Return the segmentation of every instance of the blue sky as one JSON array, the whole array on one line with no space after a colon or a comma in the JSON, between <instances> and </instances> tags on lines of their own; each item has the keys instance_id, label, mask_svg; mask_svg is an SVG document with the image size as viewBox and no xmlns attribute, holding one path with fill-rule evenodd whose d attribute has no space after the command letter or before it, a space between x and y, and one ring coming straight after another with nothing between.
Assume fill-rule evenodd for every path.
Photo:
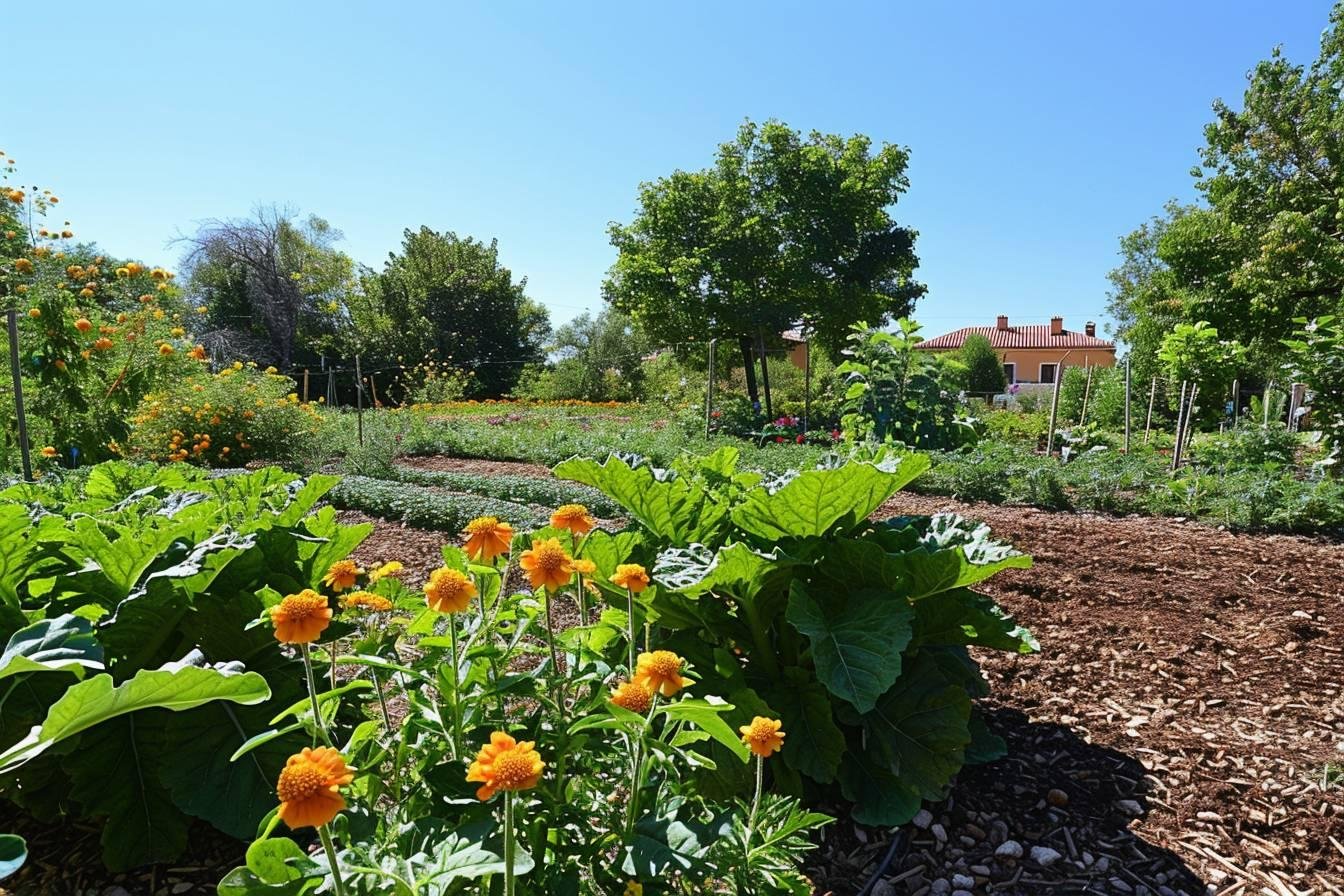
<instances>
[{"instance_id":1,"label":"blue sky","mask_svg":"<svg viewBox=\"0 0 1344 896\"><path fill-rule=\"evenodd\" d=\"M325 217L345 233L344 249L364 264L379 265L407 227L427 226L499 241L502 257L559 322L600 306L600 281L615 255L606 238L606 223L632 217L638 184L678 169L703 168L745 117L779 119L804 130L862 134L910 147L912 189L895 210L897 220L918 230L919 277L930 289L915 311L927 336L1003 314L1039 322L1058 312L1071 328L1101 316L1119 239L1172 198L1192 197L1190 170L1215 96L1239 102L1246 72L1278 43L1295 62L1312 60L1330 9L1326 0L1081 3L618 3L238 2L230 4L62 2L60 16L34 2L6 10L8 72L0 146L19 161L21 181L54 189L80 237L97 239L108 251L159 263L177 260L169 241L204 218L244 215L254 204L277 202Z\"/></svg>"}]
</instances>

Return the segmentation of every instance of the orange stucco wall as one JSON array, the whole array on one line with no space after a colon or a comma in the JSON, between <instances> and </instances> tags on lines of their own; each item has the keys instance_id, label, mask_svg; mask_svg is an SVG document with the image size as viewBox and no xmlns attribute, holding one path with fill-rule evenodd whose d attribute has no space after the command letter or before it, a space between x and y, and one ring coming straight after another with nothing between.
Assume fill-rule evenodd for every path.
<instances>
[{"instance_id":1,"label":"orange stucco wall","mask_svg":"<svg viewBox=\"0 0 1344 896\"><path fill-rule=\"evenodd\" d=\"M1052 363L1059 365L1058 369L1076 366L1114 367L1116 363L1115 349L1076 348L1067 350L1055 349L1002 349L996 350L1003 362L1015 364L1015 383L1040 383L1040 364ZM953 351L956 349L924 349L928 351Z\"/></svg>"}]
</instances>

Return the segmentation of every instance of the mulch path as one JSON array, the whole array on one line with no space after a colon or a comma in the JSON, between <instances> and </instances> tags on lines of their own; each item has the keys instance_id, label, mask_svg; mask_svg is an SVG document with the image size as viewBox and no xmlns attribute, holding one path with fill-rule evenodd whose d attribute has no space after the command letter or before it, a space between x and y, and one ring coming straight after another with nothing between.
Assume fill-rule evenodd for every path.
<instances>
[{"instance_id":1,"label":"mulch path","mask_svg":"<svg viewBox=\"0 0 1344 896\"><path fill-rule=\"evenodd\" d=\"M1036 560L1033 569L1002 572L982 588L1037 634L1043 652L1026 658L985 651L980 657L993 694L981 703L992 729L1009 742L1006 758L962 772L948 796L898 832L863 829L841 819L829 828L810 868L819 893L854 894L882 869L871 896L966 896L973 893L1276 896L1344 894L1344 784L1322 787L1325 764L1344 765L1344 544L1301 537L1238 535L1179 520L1055 513L902 494L883 507L878 515L955 511L981 520ZM445 534L375 520L375 531L354 556L364 564L399 558L408 567L407 583L417 587L437 563ZM152 890L135 884L149 878L103 879L83 893L207 893L200 870L172 875L164 868ZM548 476L543 466L487 461L419 457L407 461L422 468ZM26 868L11 893L73 892L40 888ZM370 519L347 511L344 523Z\"/></svg>"}]
</instances>

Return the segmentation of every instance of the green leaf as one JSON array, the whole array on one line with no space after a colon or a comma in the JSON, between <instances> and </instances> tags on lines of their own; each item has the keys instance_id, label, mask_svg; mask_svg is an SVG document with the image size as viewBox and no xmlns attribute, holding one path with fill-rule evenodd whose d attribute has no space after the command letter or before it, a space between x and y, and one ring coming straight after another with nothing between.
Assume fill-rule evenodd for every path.
<instances>
[{"instance_id":1,"label":"green leaf","mask_svg":"<svg viewBox=\"0 0 1344 896\"><path fill-rule=\"evenodd\" d=\"M874 531L873 537L888 548L886 577L913 602L931 595L975 584L1009 568L1031 568L1031 557L1014 550L1010 545L991 539L989 526L968 520L955 514L937 514L931 517L893 519Z\"/></svg>"},{"instance_id":2,"label":"green leaf","mask_svg":"<svg viewBox=\"0 0 1344 896\"><path fill-rule=\"evenodd\" d=\"M625 459L613 454L602 463L586 458L573 458L557 465L553 471L558 478L576 481L596 488L616 501L629 512L630 516L655 535L674 544L717 543L727 521L727 507L717 502L712 494L697 481L669 470L658 470L640 463L632 467Z\"/></svg>"},{"instance_id":3,"label":"green leaf","mask_svg":"<svg viewBox=\"0 0 1344 896\"><path fill-rule=\"evenodd\" d=\"M251 843L246 854L246 866L231 870L217 886L218 896L306 896L316 891L327 878L325 867L314 860L289 838L264 838Z\"/></svg>"},{"instance_id":4,"label":"green leaf","mask_svg":"<svg viewBox=\"0 0 1344 896\"><path fill-rule=\"evenodd\" d=\"M733 710L733 705L722 702L711 702L705 699L687 698L658 706L658 711L670 719L678 719L686 721L708 734L712 738L731 751L744 763L749 760L750 754L747 747L722 718L721 714Z\"/></svg>"},{"instance_id":5,"label":"green leaf","mask_svg":"<svg viewBox=\"0 0 1344 896\"><path fill-rule=\"evenodd\" d=\"M636 823L633 841L625 849L621 868L624 873L639 880L658 880L670 870L685 872L697 867L717 842L731 833L731 823L726 816L703 822L697 820L683 822L670 813L662 817L646 816Z\"/></svg>"},{"instance_id":6,"label":"green leaf","mask_svg":"<svg viewBox=\"0 0 1344 896\"><path fill-rule=\"evenodd\" d=\"M0 657L0 680L23 673L66 671L82 679L85 669L101 669L103 654L88 620L69 614L42 620L14 633Z\"/></svg>"},{"instance_id":7,"label":"green leaf","mask_svg":"<svg viewBox=\"0 0 1344 896\"><path fill-rule=\"evenodd\" d=\"M971 739L968 723L971 703L964 687L950 682L938 666L921 652L907 666L897 684L882 697L873 711L862 716L862 722L868 733L867 754L898 776L901 783L926 800L941 799L945 787L963 764L965 749Z\"/></svg>"},{"instance_id":8,"label":"green leaf","mask_svg":"<svg viewBox=\"0 0 1344 896\"><path fill-rule=\"evenodd\" d=\"M914 611L905 600L888 592L865 588L848 594L833 592L821 595L824 605L813 598L801 583L795 582L789 597L786 619L799 631L808 636L818 677L831 693L850 703L861 713L870 711L901 674L901 652L911 638Z\"/></svg>"},{"instance_id":9,"label":"green leaf","mask_svg":"<svg viewBox=\"0 0 1344 896\"><path fill-rule=\"evenodd\" d=\"M914 644L931 646L975 645L1025 654L1039 651L1039 644L1029 630L1017 624L1009 614L989 598L962 588L940 594L932 595L915 603Z\"/></svg>"},{"instance_id":10,"label":"green leaf","mask_svg":"<svg viewBox=\"0 0 1344 896\"><path fill-rule=\"evenodd\" d=\"M968 725L971 735L971 741L966 749L965 760L967 765L982 764L994 761L1006 755L1008 751L1007 742L989 729L980 711L973 705Z\"/></svg>"},{"instance_id":11,"label":"green leaf","mask_svg":"<svg viewBox=\"0 0 1344 896\"><path fill-rule=\"evenodd\" d=\"M12 834L0 834L0 881L16 873L26 860L27 856L26 843L22 837Z\"/></svg>"},{"instance_id":12,"label":"green leaf","mask_svg":"<svg viewBox=\"0 0 1344 896\"><path fill-rule=\"evenodd\" d=\"M839 772L843 795L855 804L852 816L858 823L879 826L894 826L907 823L920 809L923 801L917 792L865 753L853 752L847 754Z\"/></svg>"},{"instance_id":13,"label":"green leaf","mask_svg":"<svg viewBox=\"0 0 1344 896\"><path fill-rule=\"evenodd\" d=\"M786 763L819 783L829 783L834 780L846 748L845 736L835 721L831 706L831 698L825 687L804 669L789 667L782 671L782 687L767 693L768 703L778 714L786 734L782 754Z\"/></svg>"},{"instance_id":14,"label":"green leaf","mask_svg":"<svg viewBox=\"0 0 1344 896\"><path fill-rule=\"evenodd\" d=\"M177 711L187 710L214 700L225 700L246 705L260 703L269 697L270 689L263 677L255 673L174 663L157 670L142 670L116 688L110 675L100 674L72 686L50 708L42 725L33 728L27 737L0 754L0 772L9 772L34 758L56 743L116 717L144 709L159 708Z\"/></svg>"},{"instance_id":15,"label":"green leaf","mask_svg":"<svg viewBox=\"0 0 1344 896\"><path fill-rule=\"evenodd\" d=\"M880 465L864 462L851 462L839 467L801 472L777 489L759 488L750 491L732 511L732 522L748 533L769 541L792 537L820 537L835 530L848 531L860 524L888 498L929 467L930 461L926 455L910 454L887 459Z\"/></svg>"}]
</instances>

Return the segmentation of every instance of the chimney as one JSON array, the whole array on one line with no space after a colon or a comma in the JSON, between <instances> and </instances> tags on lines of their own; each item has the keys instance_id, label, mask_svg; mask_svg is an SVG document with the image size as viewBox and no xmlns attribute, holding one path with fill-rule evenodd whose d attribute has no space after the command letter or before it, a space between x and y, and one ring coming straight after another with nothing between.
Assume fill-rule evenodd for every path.
<instances>
[{"instance_id":1,"label":"chimney","mask_svg":"<svg viewBox=\"0 0 1344 896\"><path fill-rule=\"evenodd\" d=\"M1096 324L1092 321L1088 321L1085 326L1085 334L1090 337L1096 337Z\"/></svg>"},{"instance_id":2,"label":"chimney","mask_svg":"<svg viewBox=\"0 0 1344 896\"><path fill-rule=\"evenodd\" d=\"M1055 316L1051 318L1050 325L1050 336L1058 336L1063 335L1063 318L1060 316Z\"/></svg>"},{"instance_id":3,"label":"chimney","mask_svg":"<svg viewBox=\"0 0 1344 896\"><path fill-rule=\"evenodd\" d=\"M999 315L997 318L997 331L1004 331L1008 330L1008 317L1005 315Z\"/></svg>"}]
</instances>

